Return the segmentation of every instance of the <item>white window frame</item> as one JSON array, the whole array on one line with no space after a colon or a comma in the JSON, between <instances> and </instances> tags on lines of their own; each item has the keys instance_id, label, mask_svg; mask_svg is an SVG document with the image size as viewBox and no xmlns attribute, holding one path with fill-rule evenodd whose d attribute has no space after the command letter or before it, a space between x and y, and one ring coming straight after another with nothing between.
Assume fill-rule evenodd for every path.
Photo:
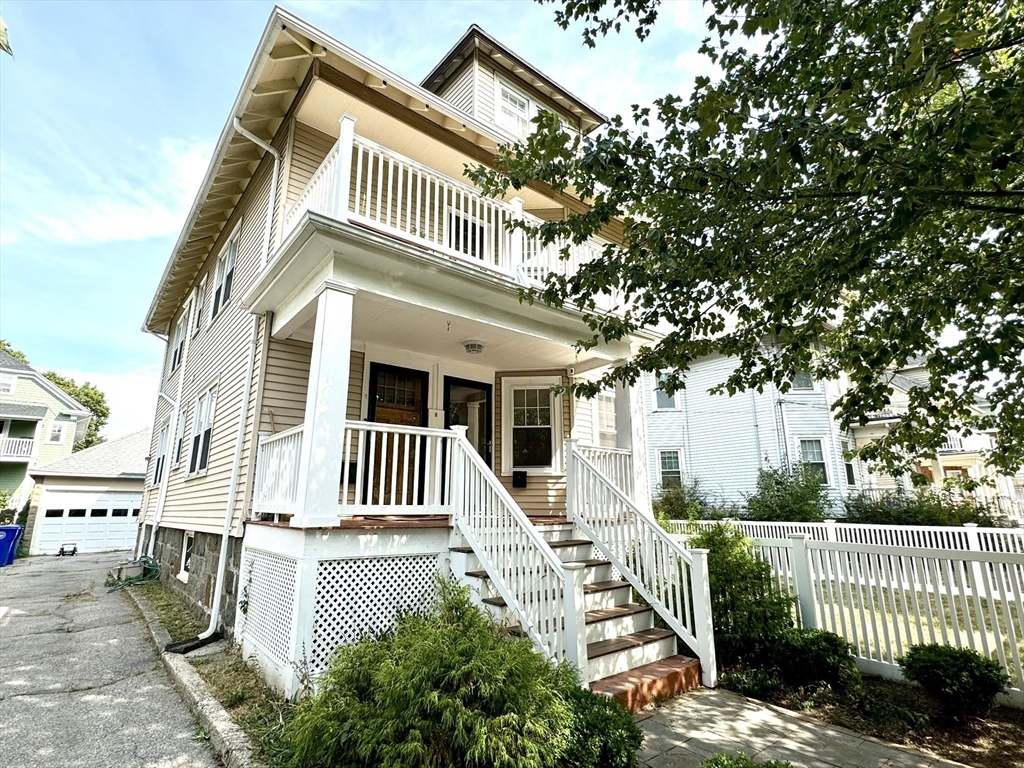
<instances>
[{"instance_id":1,"label":"white window frame","mask_svg":"<svg viewBox=\"0 0 1024 768\"><path fill-rule=\"evenodd\" d=\"M856 457L847 458L847 453L850 449L851 445L855 446L855 442L851 439L844 438L840 440L840 446L842 457L844 476L843 480L848 487L858 487L860 483L858 481L858 467ZM852 471L853 483L850 482L849 475Z\"/></svg>"},{"instance_id":2,"label":"white window frame","mask_svg":"<svg viewBox=\"0 0 1024 768\"><path fill-rule=\"evenodd\" d=\"M171 446L171 468L179 468L185 455L184 444L184 438L185 434L184 430L187 412L183 406L178 415L174 440Z\"/></svg>"},{"instance_id":3,"label":"white window frame","mask_svg":"<svg viewBox=\"0 0 1024 768\"><path fill-rule=\"evenodd\" d=\"M217 384L215 384L205 390L195 398L192 410L193 416L189 442L189 452L188 477L194 477L205 475L208 470L210 453L212 446L212 434L215 413ZM200 467L199 463L205 448L207 464Z\"/></svg>"},{"instance_id":4,"label":"white window frame","mask_svg":"<svg viewBox=\"0 0 1024 768\"><path fill-rule=\"evenodd\" d=\"M175 577L186 584L189 580L189 570L185 567L189 564L190 551L194 546L195 532L186 530L183 534L181 557L179 565L179 572Z\"/></svg>"},{"instance_id":5,"label":"white window frame","mask_svg":"<svg viewBox=\"0 0 1024 768\"><path fill-rule=\"evenodd\" d=\"M550 388L564 383L561 376L502 377L501 425L502 429L502 443L501 470L503 476L510 476L513 471L526 471L528 475L549 476L564 476L563 446L564 442L563 430L564 426L563 403L563 395L550 393L551 401L552 457L551 466L514 468L512 461L513 390L518 389L527 389Z\"/></svg>"},{"instance_id":6,"label":"white window frame","mask_svg":"<svg viewBox=\"0 0 1024 768\"><path fill-rule=\"evenodd\" d=\"M665 412L678 410L678 391L670 396L665 391L660 388L661 383L659 374L654 374L654 387L652 391L652 404L654 412ZM669 406L660 406L658 402L658 392L663 393L666 397L670 397L672 404Z\"/></svg>"},{"instance_id":7,"label":"white window frame","mask_svg":"<svg viewBox=\"0 0 1024 768\"><path fill-rule=\"evenodd\" d=\"M617 395L615 389L606 389L598 393L593 400L593 435L594 445L600 447L614 448L618 447L617 410ZM607 404L610 397L611 411L611 429L602 429L602 397ZM610 436L611 443L606 445L602 439Z\"/></svg>"},{"instance_id":8,"label":"white window frame","mask_svg":"<svg viewBox=\"0 0 1024 768\"><path fill-rule=\"evenodd\" d=\"M58 421L54 420L47 429L46 444L51 445L61 445L65 443L68 429L67 429L69 422ZM53 434L54 428L59 428L60 432L59 438L53 440Z\"/></svg>"},{"instance_id":9,"label":"white window frame","mask_svg":"<svg viewBox=\"0 0 1024 768\"><path fill-rule=\"evenodd\" d=\"M664 483L664 468L662 462L662 455L672 453L676 454L678 464L679 480L680 485L682 485L684 468L682 450L678 448L657 448L656 454L658 477L658 488L663 489L666 487Z\"/></svg>"},{"instance_id":10,"label":"white window frame","mask_svg":"<svg viewBox=\"0 0 1024 768\"><path fill-rule=\"evenodd\" d=\"M17 382L19 377L17 375L10 373L0 373L0 394L13 394L16 388Z\"/></svg>"},{"instance_id":11,"label":"white window frame","mask_svg":"<svg viewBox=\"0 0 1024 768\"><path fill-rule=\"evenodd\" d=\"M187 327L190 315L191 305L189 305L182 313L175 326L173 338L173 345L171 348L171 357L169 373L174 373L183 362L183 358L185 342L187 335Z\"/></svg>"},{"instance_id":12,"label":"white window frame","mask_svg":"<svg viewBox=\"0 0 1024 768\"><path fill-rule=\"evenodd\" d=\"M791 381L790 392L797 393L811 393L820 392L819 383L813 376L812 372L808 370L806 371L798 371L795 373L805 373L810 378L811 382L810 387L796 387L795 381Z\"/></svg>"},{"instance_id":13,"label":"white window frame","mask_svg":"<svg viewBox=\"0 0 1024 768\"><path fill-rule=\"evenodd\" d=\"M241 223L240 221L219 254L217 259L212 293L210 303L210 324L223 314L234 293L236 287L234 276L237 265L237 259L241 230ZM227 281L227 295L223 296L224 282ZM230 280L225 279L230 276Z\"/></svg>"},{"instance_id":14,"label":"white window frame","mask_svg":"<svg viewBox=\"0 0 1024 768\"><path fill-rule=\"evenodd\" d=\"M192 303L193 316L190 321L192 335L197 334L204 327L204 317L206 305L208 273L204 275L194 291Z\"/></svg>"},{"instance_id":15,"label":"white window frame","mask_svg":"<svg viewBox=\"0 0 1024 768\"><path fill-rule=\"evenodd\" d=\"M817 441L821 444L822 458L822 462L824 466L825 482L821 484L823 487L834 488L833 468L830 460L831 452L829 441L826 436L818 435L800 435L794 438L795 444L796 455L799 461L806 464L819 462L808 462L804 460L801 441Z\"/></svg>"},{"instance_id":16,"label":"white window frame","mask_svg":"<svg viewBox=\"0 0 1024 768\"><path fill-rule=\"evenodd\" d=\"M167 465L167 458L169 431L169 424L165 421L160 428L157 441L154 465L152 485L157 488L164 479L163 473L168 470Z\"/></svg>"},{"instance_id":17,"label":"white window frame","mask_svg":"<svg viewBox=\"0 0 1024 768\"><path fill-rule=\"evenodd\" d=\"M495 74L494 107L494 124L511 134L520 138L525 139L532 133L535 126L530 122L537 114L537 102L519 88L500 76ZM526 132L522 133L506 124L502 117L502 106L503 102L502 93L503 88L507 89L510 93L526 101Z\"/></svg>"}]
</instances>

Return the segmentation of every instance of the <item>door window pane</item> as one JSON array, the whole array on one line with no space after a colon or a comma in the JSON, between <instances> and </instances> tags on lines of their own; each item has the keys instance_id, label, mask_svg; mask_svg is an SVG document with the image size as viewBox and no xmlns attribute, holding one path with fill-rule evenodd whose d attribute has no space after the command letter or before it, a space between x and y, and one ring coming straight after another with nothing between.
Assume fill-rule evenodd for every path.
<instances>
[{"instance_id":1,"label":"door window pane","mask_svg":"<svg viewBox=\"0 0 1024 768\"><path fill-rule=\"evenodd\" d=\"M58 518L63 517L64 511L63 509L48 509L45 513L45 517L50 518Z\"/></svg>"},{"instance_id":2,"label":"door window pane","mask_svg":"<svg viewBox=\"0 0 1024 768\"><path fill-rule=\"evenodd\" d=\"M92 509L90 512L90 517L106 517L109 509Z\"/></svg>"}]
</instances>

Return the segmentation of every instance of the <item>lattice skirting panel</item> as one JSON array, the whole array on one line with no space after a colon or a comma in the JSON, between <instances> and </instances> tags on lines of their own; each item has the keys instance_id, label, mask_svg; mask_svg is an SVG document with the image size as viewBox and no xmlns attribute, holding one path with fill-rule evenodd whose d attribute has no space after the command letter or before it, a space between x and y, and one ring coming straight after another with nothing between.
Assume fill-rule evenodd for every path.
<instances>
[{"instance_id":1,"label":"lattice skirting panel","mask_svg":"<svg viewBox=\"0 0 1024 768\"><path fill-rule=\"evenodd\" d=\"M366 635L382 631L391 626L397 614L401 612L422 611L430 606L434 593L435 579L438 568L438 554L319 561L318 566L310 673L318 674L326 669L333 651L340 645L354 642Z\"/></svg>"},{"instance_id":2,"label":"lattice skirting panel","mask_svg":"<svg viewBox=\"0 0 1024 768\"><path fill-rule=\"evenodd\" d=\"M246 548L243 564L238 608L242 616L242 632L244 637L273 659L286 665L292 663L291 634L296 615L295 606L297 563L295 559L257 549Z\"/></svg>"}]
</instances>

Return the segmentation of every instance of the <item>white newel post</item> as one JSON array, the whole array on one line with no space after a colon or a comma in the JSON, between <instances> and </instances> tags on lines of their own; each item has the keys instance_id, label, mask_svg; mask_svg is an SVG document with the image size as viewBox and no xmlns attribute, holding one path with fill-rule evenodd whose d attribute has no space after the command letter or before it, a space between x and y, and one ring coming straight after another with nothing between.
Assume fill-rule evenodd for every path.
<instances>
[{"instance_id":1,"label":"white newel post","mask_svg":"<svg viewBox=\"0 0 1024 768\"><path fill-rule=\"evenodd\" d=\"M792 545L790 554L794 585L802 627L810 629L818 628L817 621L809 551L807 547L808 534L803 533L790 534Z\"/></svg>"},{"instance_id":2,"label":"white newel post","mask_svg":"<svg viewBox=\"0 0 1024 768\"><path fill-rule=\"evenodd\" d=\"M453 438L451 452L451 476L449 492L449 500L452 515L456 520L466 515L464 489L466 464L468 457L464 455L467 450L476 450L468 442L467 436L468 426L462 425L457 425L450 428L453 433ZM453 526L453 535L457 529Z\"/></svg>"},{"instance_id":3,"label":"white newel post","mask_svg":"<svg viewBox=\"0 0 1024 768\"><path fill-rule=\"evenodd\" d=\"M339 498L350 371L353 302L355 289L335 283L323 285L317 297L317 308L304 419L304 429L300 457L296 510L290 524L294 527L334 526L339 522Z\"/></svg>"},{"instance_id":4,"label":"white newel post","mask_svg":"<svg viewBox=\"0 0 1024 768\"><path fill-rule=\"evenodd\" d=\"M576 452L576 440L571 438L565 441L565 462L566 484L566 516L569 523L573 523L577 502L577 477L575 456Z\"/></svg>"},{"instance_id":5,"label":"white newel post","mask_svg":"<svg viewBox=\"0 0 1024 768\"><path fill-rule=\"evenodd\" d=\"M628 388L630 423L630 445L632 452L633 502L640 511L649 516L653 516L652 499L650 480L645 407L642 387L639 381Z\"/></svg>"},{"instance_id":6,"label":"white newel post","mask_svg":"<svg viewBox=\"0 0 1024 768\"><path fill-rule=\"evenodd\" d=\"M981 563L974 561L970 563L971 577L973 583L973 587L981 597L988 598L988 591L986 583L983 577ZM966 523L962 525L966 531L967 549L972 552L976 553L981 551L980 537L977 523Z\"/></svg>"},{"instance_id":7,"label":"white newel post","mask_svg":"<svg viewBox=\"0 0 1024 768\"><path fill-rule=\"evenodd\" d=\"M569 562L563 564L565 576L564 596L566 653L569 661L579 669L581 685L588 688L589 674L586 635L584 586L586 575L586 565L581 562ZM551 621L558 621L558 616L552 616Z\"/></svg>"},{"instance_id":8,"label":"white newel post","mask_svg":"<svg viewBox=\"0 0 1024 768\"><path fill-rule=\"evenodd\" d=\"M835 519L824 520L825 540L829 542L838 542L836 523Z\"/></svg>"},{"instance_id":9,"label":"white newel post","mask_svg":"<svg viewBox=\"0 0 1024 768\"><path fill-rule=\"evenodd\" d=\"M688 551L692 557L691 578L694 624L693 634L699 646L695 650L701 663L702 682L705 687L712 688L717 685L717 666L712 613L708 565L708 549L692 549Z\"/></svg>"},{"instance_id":10,"label":"white newel post","mask_svg":"<svg viewBox=\"0 0 1024 768\"><path fill-rule=\"evenodd\" d=\"M347 221L348 217L350 191L352 180L352 158L355 133L354 129L356 117L345 113L339 120L339 132L337 166L336 189L334 197L335 205L334 218L343 221Z\"/></svg>"}]
</instances>

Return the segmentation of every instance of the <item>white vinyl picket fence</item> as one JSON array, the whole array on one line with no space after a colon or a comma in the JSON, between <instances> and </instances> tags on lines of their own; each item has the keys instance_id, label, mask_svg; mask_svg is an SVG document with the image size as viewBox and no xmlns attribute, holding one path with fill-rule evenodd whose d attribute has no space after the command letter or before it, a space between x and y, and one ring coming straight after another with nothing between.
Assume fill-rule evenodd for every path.
<instances>
[{"instance_id":1,"label":"white vinyl picket fence","mask_svg":"<svg viewBox=\"0 0 1024 768\"><path fill-rule=\"evenodd\" d=\"M913 644L940 643L974 650L998 661L1013 680L1011 691L1000 699L1008 705L1024 708L1024 557L1012 530L1009 536L975 537L975 528L970 541L998 549L974 550L903 545L893 546L812 538L807 530L775 538L750 537L755 548L769 564L780 591L796 597L800 625L836 632L851 644L858 666L866 672L896 679L901 676L898 660ZM875 532L880 537L905 537L907 532ZM748 525L771 526L772 533L789 524L757 523ZM960 529L953 529L939 538L954 540ZM676 520L680 532L686 524ZM811 524L791 524L802 528Z\"/></svg>"}]
</instances>

